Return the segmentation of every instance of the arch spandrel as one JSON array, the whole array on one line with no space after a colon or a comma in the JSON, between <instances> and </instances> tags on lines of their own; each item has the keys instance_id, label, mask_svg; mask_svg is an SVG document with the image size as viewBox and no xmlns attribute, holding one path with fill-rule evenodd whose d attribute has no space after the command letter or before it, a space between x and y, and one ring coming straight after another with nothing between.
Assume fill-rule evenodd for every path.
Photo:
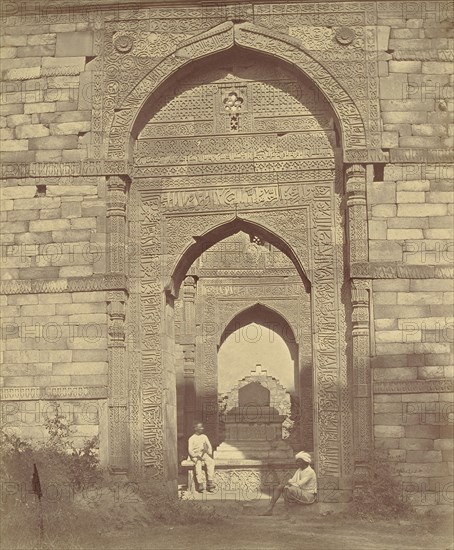
<instances>
[{"instance_id":1,"label":"arch spandrel","mask_svg":"<svg viewBox=\"0 0 454 550\"><path fill-rule=\"evenodd\" d=\"M226 22L179 45L173 53L167 57L146 75L116 109L110 129L107 155L110 160L125 159L131 149L131 140L137 135L142 113L148 101L158 89L163 84L180 69L192 62L237 46L274 57L295 67L317 86L330 104L340 123L342 136L344 160L366 160L368 143L364 121L354 101L332 74L318 61L302 48L298 40L271 30L248 23L240 23Z\"/></svg>"}]
</instances>

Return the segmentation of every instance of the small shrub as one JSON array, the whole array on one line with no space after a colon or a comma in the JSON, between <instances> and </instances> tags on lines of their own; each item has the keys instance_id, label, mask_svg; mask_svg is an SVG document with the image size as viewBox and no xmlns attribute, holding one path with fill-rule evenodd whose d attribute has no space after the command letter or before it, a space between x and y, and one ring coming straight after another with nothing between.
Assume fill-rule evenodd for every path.
<instances>
[{"instance_id":1,"label":"small shrub","mask_svg":"<svg viewBox=\"0 0 454 550\"><path fill-rule=\"evenodd\" d=\"M375 452L370 458L368 475L360 486L355 488L353 498L353 514L357 517L365 519L384 518L382 519L401 518L408 516L412 509L410 505L402 499L402 491L400 478L393 471L393 465L390 463L386 454Z\"/></svg>"}]
</instances>

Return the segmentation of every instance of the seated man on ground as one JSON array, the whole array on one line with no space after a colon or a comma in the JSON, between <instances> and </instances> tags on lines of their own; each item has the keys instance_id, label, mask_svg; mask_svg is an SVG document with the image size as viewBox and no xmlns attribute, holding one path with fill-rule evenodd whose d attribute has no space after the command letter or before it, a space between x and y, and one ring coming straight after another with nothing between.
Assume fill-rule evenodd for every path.
<instances>
[{"instance_id":1,"label":"seated man on ground","mask_svg":"<svg viewBox=\"0 0 454 550\"><path fill-rule=\"evenodd\" d=\"M317 481L315 472L310 465L312 461L309 453L303 451L298 453L295 457L298 468L294 475L286 484L278 486L274 493L269 507L263 515L272 515L274 507L281 495L283 495L286 506L291 503L310 504L314 503L316 499L317 487Z\"/></svg>"},{"instance_id":2,"label":"seated man on ground","mask_svg":"<svg viewBox=\"0 0 454 550\"><path fill-rule=\"evenodd\" d=\"M196 423L194 426L195 433L188 439L188 445L189 459L195 463L195 474L198 486L198 491L202 493L205 489L205 478L203 470L203 465L206 465L207 489L210 493L215 489L214 480L215 462L212 457L212 446L207 436L203 433L204 427L202 423Z\"/></svg>"}]
</instances>

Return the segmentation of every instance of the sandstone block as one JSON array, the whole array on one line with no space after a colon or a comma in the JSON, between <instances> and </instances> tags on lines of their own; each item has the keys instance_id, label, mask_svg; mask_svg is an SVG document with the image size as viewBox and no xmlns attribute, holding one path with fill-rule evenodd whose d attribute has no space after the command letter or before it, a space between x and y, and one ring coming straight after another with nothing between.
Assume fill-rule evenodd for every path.
<instances>
[{"instance_id":1,"label":"sandstone block","mask_svg":"<svg viewBox=\"0 0 454 550\"><path fill-rule=\"evenodd\" d=\"M403 426L397 425L396 426L388 425L381 426L379 425L374 425L374 433L375 437L382 438L400 438L404 436L404 430Z\"/></svg>"},{"instance_id":2,"label":"sandstone block","mask_svg":"<svg viewBox=\"0 0 454 550\"><path fill-rule=\"evenodd\" d=\"M376 332L377 331L379 331L394 330L398 328L397 324L397 320L393 319L376 319L374 322Z\"/></svg>"},{"instance_id":3,"label":"sandstone block","mask_svg":"<svg viewBox=\"0 0 454 550\"><path fill-rule=\"evenodd\" d=\"M425 193L417 191L397 191L397 203L418 203L425 202Z\"/></svg>"},{"instance_id":4,"label":"sandstone block","mask_svg":"<svg viewBox=\"0 0 454 550\"><path fill-rule=\"evenodd\" d=\"M57 106L53 103L47 102L43 102L39 103L29 103L24 105L24 114L40 113L55 112Z\"/></svg>"},{"instance_id":5,"label":"sandstone block","mask_svg":"<svg viewBox=\"0 0 454 550\"><path fill-rule=\"evenodd\" d=\"M421 72L421 61L403 61L389 60L389 73L417 73Z\"/></svg>"},{"instance_id":6,"label":"sandstone block","mask_svg":"<svg viewBox=\"0 0 454 550\"><path fill-rule=\"evenodd\" d=\"M93 275L93 267L89 265L73 265L61 267L60 272L60 277L80 277L89 276Z\"/></svg>"},{"instance_id":7,"label":"sandstone block","mask_svg":"<svg viewBox=\"0 0 454 550\"><path fill-rule=\"evenodd\" d=\"M417 367L398 367L388 368L384 367L379 369L374 369L374 380L416 380L417 374ZM412 353L414 344L412 343L386 343L384 344L377 344L376 346L378 354L382 355L397 353Z\"/></svg>"},{"instance_id":8,"label":"sandstone block","mask_svg":"<svg viewBox=\"0 0 454 550\"><path fill-rule=\"evenodd\" d=\"M78 111L72 112L70 111L68 112L44 113L40 118L40 120L43 124L56 123L56 124L74 122L91 121L91 111Z\"/></svg>"},{"instance_id":9,"label":"sandstone block","mask_svg":"<svg viewBox=\"0 0 454 550\"><path fill-rule=\"evenodd\" d=\"M23 186L19 187L3 187L0 192L2 200L5 199L9 199L28 198L32 198L36 193L36 186Z\"/></svg>"},{"instance_id":10,"label":"sandstone block","mask_svg":"<svg viewBox=\"0 0 454 550\"><path fill-rule=\"evenodd\" d=\"M78 315L87 313L88 314L99 314L106 313L106 303L100 302L94 302L90 303L83 303L61 304L56 304L56 315Z\"/></svg>"},{"instance_id":11,"label":"sandstone block","mask_svg":"<svg viewBox=\"0 0 454 550\"><path fill-rule=\"evenodd\" d=\"M393 182L375 182L368 185L367 190L367 198L369 203L373 204L396 203L396 184Z\"/></svg>"},{"instance_id":12,"label":"sandstone block","mask_svg":"<svg viewBox=\"0 0 454 550\"><path fill-rule=\"evenodd\" d=\"M426 194L426 200L430 203L441 203L452 204L454 201L454 192L444 191L431 191Z\"/></svg>"},{"instance_id":13,"label":"sandstone block","mask_svg":"<svg viewBox=\"0 0 454 550\"><path fill-rule=\"evenodd\" d=\"M54 279L58 277L58 267L37 267L23 268L19 270L20 278L25 279Z\"/></svg>"},{"instance_id":14,"label":"sandstone block","mask_svg":"<svg viewBox=\"0 0 454 550\"><path fill-rule=\"evenodd\" d=\"M28 57L37 56L41 57L46 56L53 56L55 51L55 44L44 44L46 45L33 46L17 47L17 57Z\"/></svg>"},{"instance_id":15,"label":"sandstone block","mask_svg":"<svg viewBox=\"0 0 454 550\"><path fill-rule=\"evenodd\" d=\"M409 425L405 426L405 438L416 439L427 438L432 440L440 438L440 426L436 425L422 424L417 425Z\"/></svg>"},{"instance_id":16,"label":"sandstone block","mask_svg":"<svg viewBox=\"0 0 454 550\"><path fill-rule=\"evenodd\" d=\"M52 163L50 162L59 163L62 161L62 150L36 150L36 162L41 162Z\"/></svg>"},{"instance_id":17,"label":"sandstone block","mask_svg":"<svg viewBox=\"0 0 454 550\"><path fill-rule=\"evenodd\" d=\"M71 228L78 229L95 229L97 225L96 218L77 218L72 220L71 221Z\"/></svg>"},{"instance_id":18,"label":"sandstone block","mask_svg":"<svg viewBox=\"0 0 454 550\"><path fill-rule=\"evenodd\" d=\"M403 420L402 411L395 413L378 413L374 414L374 424L380 426L396 426L402 423Z\"/></svg>"},{"instance_id":19,"label":"sandstone block","mask_svg":"<svg viewBox=\"0 0 454 550\"><path fill-rule=\"evenodd\" d=\"M373 396L374 402L387 403L391 403L400 402L402 401L401 396L402 395L396 394L377 394Z\"/></svg>"},{"instance_id":20,"label":"sandstone block","mask_svg":"<svg viewBox=\"0 0 454 550\"><path fill-rule=\"evenodd\" d=\"M409 124L384 124L382 129L386 132L393 132L398 134L398 136L407 135L411 135L411 125Z\"/></svg>"},{"instance_id":21,"label":"sandstone block","mask_svg":"<svg viewBox=\"0 0 454 550\"><path fill-rule=\"evenodd\" d=\"M424 359L425 365L431 366L432 365L438 366L439 365L449 366L453 364L454 359L451 353L426 353Z\"/></svg>"},{"instance_id":22,"label":"sandstone block","mask_svg":"<svg viewBox=\"0 0 454 550\"><path fill-rule=\"evenodd\" d=\"M101 302L107 300L107 295L105 291L94 291L92 292L77 292L72 295L72 299L74 303Z\"/></svg>"},{"instance_id":23,"label":"sandstone block","mask_svg":"<svg viewBox=\"0 0 454 550\"><path fill-rule=\"evenodd\" d=\"M27 221L38 219L39 215L39 211L32 211L19 210L15 211L3 212L8 215L7 216L8 221Z\"/></svg>"},{"instance_id":24,"label":"sandstone block","mask_svg":"<svg viewBox=\"0 0 454 550\"><path fill-rule=\"evenodd\" d=\"M29 150L40 149L77 149L78 137L70 135L72 136L53 136L33 138L29 140Z\"/></svg>"},{"instance_id":25,"label":"sandstone block","mask_svg":"<svg viewBox=\"0 0 454 550\"><path fill-rule=\"evenodd\" d=\"M412 217L398 218L388 218L387 223L389 229L423 229L428 228L429 224L429 219L420 217L421 218L410 218Z\"/></svg>"},{"instance_id":26,"label":"sandstone block","mask_svg":"<svg viewBox=\"0 0 454 550\"><path fill-rule=\"evenodd\" d=\"M44 362L59 363L68 362L72 362L72 350L38 350L38 359L35 361Z\"/></svg>"},{"instance_id":27,"label":"sandstone block","mask_svg":"<svg viewBox=\"0 0 454 550\"><path fill-rule=\"evenodd\" d=\"M431 462L442 462L442 455L441 451L437 450L407 450L407 462L420 462L424 463Z\"/></svg>"},{"instance_id":28,"label":"sandstone block","mask_svg":"<svg viewBox=\"0 0 454 550\"><path fill-rule=\"evenodd\" d=\"M61 200L60 198L44 197L38 197L30 199L18 199L14 200L14 210L33 210L37 209L40 210L44 208L50 209L53 208L59 208Z\"/></svg>"},{"instance_id":29,"label":"sandstone block","mask_svg":"<svg viewBox=\"0 0 454 550\"><path fill-rule=\"evenodd\" d=\"M400 439L396 438L391 438L387 437L383 438L375 436L375 441L374 441L376 450L377 449L398 449Z\"/></svg>"},{"instance_id":30,"label":"sandstone block","mask_svg":"<svg viewBox=\"0 0 454 550\"><path fill-rule=\"evenodd\" d=\"M441 292L445 291L447 292L452 291L453 284L451 280L447 279L413 279L410 284L410 289L413 291L424 291ZM444 318L440 318L434 322L444 322Z\"/></svg>"},{"instance_id":31,"label":"sandstone block","mask_svg":"<svg viewBox=\"0 0 454 550\"><path fill-rule=\"evenodd\" d=\"M20 68L14 68L4 71L4 80L7 81L9 80L14 81L30 80L40 78L41 74L41 67L22 67Z\"/></svg>"},{"instance_id":32,"label":"sandstone block","mask_svg":"<svg viewBox=\"0 0 454 550\"><path fill-rule=\"evenodd\" d=\"M54 219L58 219L66 216L62 215L62 213L60 208L57 208L53 209L44 209L39 212L40 216L40 219L45 220Z\"/></svg>"},{"instance_id":33,"label":"sandstone block","mask_svg":"<svg viewBox=\"0 0 454 550\"><path fill-rule=\"evenodd\" d=\"M15 47L4 47L0 49L0 59L2 59L15 58L16 56L17 48Z\"/></svg>"},{"instance_id":34,"label":"sandstone block","mask_svg":"<svg viewBox=\"0 0 454 550\"><path fill-rule=\"evenodd\" d=\"M421 38L421 29L417 28L392 28L390 34L391 38Z\"/></svg>"},{"instance_id":35,"label":"sandstone block","mask_svg":"<svg viewBox=\"0 0 454 550\"><path fill-rule=\"evenodd\" d=\"M399 141L399 136L398 132L389 132L385 131L381 133L382 141L382 147L387 148L393 148L398 147Z\"/></svg>"},{"instance_id":36,"label":"sandstone block","mask_svg":"<svg viewBox=\"0 0 454 550\"><path fill-rule=\"evenodd\" d=\"M84 245L90 241L91 231L89 230L81 230L69 229L71 230L59 231L53 231L52 234L53 240L58 243L63 242L76 242L80 243ZM65 220L69 223L71 221Z\"/></svg>"},{"instance_id":37,"label":"sandstone block","mask_svg":"<svg viewBox=\"0 0 454 550\"><path fill-rule=\"evenodd\" d=\"M380 99L402 99L403 95L403 91L407 88L408 84L407 74L399 74L395 73L388 76L380 78Z\"/></svg>"},{"instance_id":38,"label":"sandstone block","mask_svg":"<svg viewBox=\"0 0 454 550\"><path fill-rule=\"evenodd\" d=\"M423 238L423 233L421 229L405 229L389 229L387 232L387 238L391 240L403 240L414 239L418 240Z\"/></svg>"},{"instance_id":39,"label":"sandstone block","mask_svg":"<svg viewBox=\"0 0 454 550\"><path fill-rule=\"evenodd\" d=\"M418 353L446 354L450 352L450 343L434 342L425 342L420 343L414 344L415 348L415 352Z\"/></svg>"},{"instance_id":40,"label":"sandstone block","mask_svg":"<svg viewBox=\"0 0 454 550\"><path fill-rule=\"evenodd\" d=\"M66 122L51 124L50 127L51 133L54 135L62 135L77 134L82 132L86 132L90 131L91 127L91 121L87 120L83 121Z\"/></svg>"},{"instance_id":41,"label":"sandstone block","mask_svg":"<svg viewBox=\"0 0 454 550\"><path fill-rule=\"evenodd\" d=\"M57 33L56 50L55 57L93 56L93 32L89 31L81 32L73 32Z\"/></svg>"},{"instance_id":42,"label":"sandstone block","mask_svg":"<svg viewBox=\"0 0 454 550\"><path fill-rule=\"evenodd\" d=\"M428 119L428 114L424 111L392 111L387 112L382 112L382 119L384 124L411 124L426 123ZM403 138L408 136L402 136ZM412 145L407 145L410 147Z\"/></svg>"},{"instance_id":43,"label":"sandstone block","mask_svg":"<svg viewBox=\"0 0 454 550\"><path fill-rule=\"evenodd\" d=\"M30 125L24 125L16 127L16 134L19 139L23 139L39 137L48 136L50 133L49 129L45 126L41 124L34 124Z\"/></svg>"},{"instance_id":44,"label":"sandstone block","mask_svg":"<svg viewBox=\"0 0 454 550\"><path fill-rule=\"evenodd\" d=\"M100 338L93 336L88 337L82 337L80 338L76 337L72 339L68 342L68 348L72 350L73 349L96 349L100 347L107 347L107 338L100 337Z\"/></svg>"},{"instance_id":45,"label":"sandstone block","mask_svg":"<svg viewBox=\"0 0 454 550\"><path fill-rule=\"evenodd\" d=\"M387 223L384 221L369 220L368 227L369 238L374 240L377 239L386 239Z\"/></svg>"},{"instance_id":46,"label":"sandstone block","mask_svg":"<svg viewBox=\"0 0 454 550\"><path fill-rule=\"evenodd\" d=\"M402 261L402 248L399 243L395 242L383 241L371 241L369 244L369 255L370 261L386 260L387 261Z\"/></svg>"},{"instance_id":47,"label":"sandstone block","mask_svg":"<svg viewBox=\"0 0 454 550\"><path fill-rule=\"evenodd\" d=\"M26 45L27 37L25 36L17 36L7 35L5 34L0 37L0 44L2 47L5 46L24 46Z\"/></svg>"},{"instance_id":48,"label":"sandstone block","mask_svg":"<svg viewBox=\"0 0 454 550\"><path fill-rule=\"evenodd\" d=\"M18 140L4 140L0 142L0 151L4 151L5 152L10 151L14 152L15 151L27 151L29 147L28 146L28 141L26 140L22 140L16 139Z\"/></svg>"},{"instance_id":49,"label":"sandstone block","mask_svg":"<svg viewBox=\"0 0 454 550\"><path fill-rule=\"evenodd\" d=\"M10 128L15 128L20 125L29 124L31 123L31 115L19 114L15 115L10 115L6 117L7 125Z\"/></svg>"},{"instance_id":50,"label":"sandstone block","mask_svg":"<svg viewBox=\"0 0 454 550\"><path fill-rule=\"evenodd\" d=\"M52 33L47 34L29 35L27 38L27 42L29 46L51 45L55 43L56 39L56 34Z\"/></svg>"},{"instance_id":51,"label":"sandstone block","mask_svg":"<svg viewBox=\"0 0 454 550\"><path fill-rule=\"evenodd\" d=\"M35 232L44 231L55 231L68 230L70 227L70 221L66 219L54 219L52 220L39 220L30 222L30 231L32 232L37 231Z\"/></svg>"},{"instance_id":52,"label":"sandstone block","mask_svg":"<svg viewBox=\"0 0 454 550\"><path fill-rule=\"evenodd\" d=\"M63 201L62 204L62 217L67 218L80 218L81 214L81 201Z\"/></svg>"},{"instance_id":53,"label":"sandstone block","mask_svg":"<svg viewBox=\"0 0 454 550\"><path fill-rule=\"evenodd\" d=\"M397 215L404 217L416 217L443 216L447 216L447 205L443 204L418 204L399 204L397 208Z\"/></svg>"},{"instance_id":54,"label":"sandstone block","mask_svg":"<svg viewBox=\"0 0 454 550\"><path fill-rule=\"evenodd\" d=\"M55 185L53 186L48 186L47 193L50 196L75 196L79 197L85 195L97 195L97 187L94 185L70 185L66 186L62 185Z\"/></svg>"},{"instance_id":55,"label":"sandstone block","mask_svg":"<svg viewBox=\"0 0 454 550\"><path fill-rule=\"evenodd\" d=\"M430 182L427 178L423 180L403 180L397 181L397 191L400 192L405 191L416 192L429 191L430 187Z\"/></svg>"},{"instance_id":56,"label":"sandstone block","mask_svg":"<svg viewBox=\"0 0 454 550\"><path fill-rule=\"evenodd\" d=\"M374 292L377 291L388 292L392 292L403 291L401 292L409 291L410 287L410 281L405 279L374 279L373 282L373 286Z\"/></svg>"},{"instance_id":57,"label":"sandstone block","mask_svg":"<svg viewBox=\"0 0 454 550\"><path fill-rule=\"evenodd\" d=\"M401 449L405 449L410 451L415 450L434 450L434 440L430 438L410 438L406 437L401 439L399 445ZM407 429L411 426L406 426L405 429Z\"/></svg>"},{"instance_id":58,"label":"sandstone block","mask_svg":"<svg viewBox=\"0 0 454 550\"><path fill-rule=\"evenodd\" d=\"M103 362L107 361L108 357L107 347L106 349L94 349L86 350L88 349L73 350L73 358L75 362Z\"/></svg>"},{"instance_id":59,"label":"sandstone block","mask_svg":"<svg viewBox=\"0 0 454 550\"><path fill-rule=\"evenodd\" d=\"M443 366L424 366L422 367L418 367L418 379L440 379L445 377L444 368Z\"/></svg>"},{"instance_id":60,"label":"sandstone block","mask_svg":"<svg viewBox=\"0 0 454 550\"><path fill-rule=\"evenodd\" d=\"M446 61L448 62L435 61L437 62L425 61L422 64L422 73L425 74L435 75L438 74L446 74L448 75L452 74L452 62Z\"/></svg>"},{"instance_id":61,"label":"sandstone block","mask_svg":"<svg viewBox=\"0 0 454 550\"><path fill-rule=\"evenodd\" d=\"M416 148L440 148L442 145L442 143L439 136L402 136L399 142L401 147Z\"/></svg>"},{"instance_id":62,"label":"sandstone block","mask_svg":"<svg viewBox=\"0 0 454 550\"><path fill-rule=\"evenodd\" d=\"M433 124L427 123L429 124L416 124L412 125L412 134L416 136L443 136L447 135L447 129L445 125L439 124Z\"/></svg>"},{"instance_id":63,"label":"sandstone block","mask_svg":"<svg viewBox=\"0 0 454 550\"><path fill-rule=\"evenodd\" d=\"M446 228L442 229L424 229L424 236L428 239L453 240L454 236L454 232L452 228Z\"/></svg>"},{"instance_id":64,"label":"sandstone block","mask_svg":"<svg viewBox=\"0 0 454 550\"><path fill-rule=\"evenodd\" d=\"M397 293L395 292L374 292L374 297L373 295L374 303L375 304L396 304L397 302Z\"/></svg>"},{"instance_id":65,"label":"sandstone block","mask_svg":"<svg viewBox=\"0 0 454 550\"><path fill-rule=\"evenodd\" d=\"M374 405L374 412L377 413L402 413L402 404L399 402L387 403L375 402Z\"/></svg>"},{"instance_id":66,"label":"sandstone block","mask_svg":"<svg viewBox=\"0 0 454 550\"><path fill-rule=\"evenodd\" d=\"M452 451L454 448L454 440L452 439L438 439L434 441L434 448L435 450L444 451Z\"/></svg>"}]
</instances>

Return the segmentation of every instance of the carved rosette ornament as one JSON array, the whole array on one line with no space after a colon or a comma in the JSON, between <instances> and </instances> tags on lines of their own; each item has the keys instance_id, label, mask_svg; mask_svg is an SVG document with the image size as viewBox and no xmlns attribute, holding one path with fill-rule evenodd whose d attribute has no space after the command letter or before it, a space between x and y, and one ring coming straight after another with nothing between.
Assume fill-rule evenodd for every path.
<instances>
[{"instance_id":1,"label":"carved rosette ornament","mask_svg":"<svg viewBox=\"0 0 454 550\"><path fill-rule=\"evenodd\" d=\"M114 40L114 46L116 50L120 53L127 53L132 49L133 45L133 40L131 36L129 35L118 35Z\"/></svg>"},{"instance_id":2,"label":"carved rosette ornament","mask_svg":"<svg viewBox=\"0 0 454 550\"><path fill-rule=\"evenodd\" d=\"M343 26L343 27L338 28L335 32L335 37L337 42L342 45L347 45L352 43L356 36L354 30L348 27Z\"/></svg>"}]
</instances>

